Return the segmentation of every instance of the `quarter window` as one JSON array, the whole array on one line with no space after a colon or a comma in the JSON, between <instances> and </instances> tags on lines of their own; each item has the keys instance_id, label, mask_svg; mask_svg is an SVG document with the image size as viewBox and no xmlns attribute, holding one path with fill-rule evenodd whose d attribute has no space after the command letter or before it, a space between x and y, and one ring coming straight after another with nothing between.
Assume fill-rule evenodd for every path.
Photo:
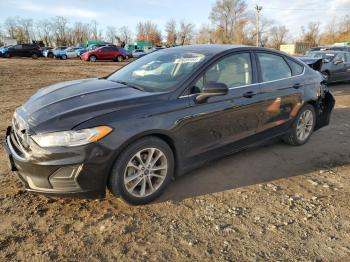
<instances>
[{"instance_id":1,"label":"quarter window","mask_svg":"<svg viewBox=\"0 0 350 262\"><path fill-rule=\"evenodd\" d=\"M286 78L293 76L292 75L291 69L282 56L275 55L267 53L258 53L257 55L259 60L263 82L271 81Z\"/></svg>"},{"instance_id":2,"label":"quarter window","mask_svg":"<svg viewBox=\"0 0 350 262\"><path fill-rule=\"evenodd\" d=\"M231 55L222 59L217 63L208 69L200 79L198 79L196 83L192 89L192 93L196 93L200 92L204 85L209 82L224 83L230 88L241 86L248 85L252 83L252 69L250 55L249 53L241 53L237 54Z\"/></svg>"},{"instance_id":3,"label":"quarter window","mask_svg":"<svg viewBox=\"0 0 350 262\"><path fill-rule=\"evenodd\" d=\"M299 75L303 73L304 67L301 65L295 62L288 58L288 62L292 70L293 77L294 76Z\"/></svg>"}]
</instances>

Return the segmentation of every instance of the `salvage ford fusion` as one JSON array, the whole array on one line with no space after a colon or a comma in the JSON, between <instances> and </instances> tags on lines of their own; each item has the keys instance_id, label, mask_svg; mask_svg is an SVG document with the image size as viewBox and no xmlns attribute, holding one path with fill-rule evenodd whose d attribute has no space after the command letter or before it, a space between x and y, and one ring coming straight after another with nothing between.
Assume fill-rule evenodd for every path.
<instances>
[{"instance_id":1,"label":"salvage ford fusion","mask_svg":"<svg viewBox=\"0 0 350 262\"><path fill-rule=\"evenodd\" d=\"M280 52L262 48L224 45L198 45L172 48L152 53L131 63L110 75L99 79L87 79L56 84L39 90L22 106L16 110L11 127L7 128L6 145L12 170L17 172L28 191L56 195L66 195L90 197L104 197L107 186L113 194L132 204L145 204L159 197L174 176L182 174L206 161L239 151L251 145L275 137L280 137L290 145L301 145L307 142L313 131L328 124L335 100L328 90L322 75L310 68L301 61Z\"/></svg>"}]
</instances>

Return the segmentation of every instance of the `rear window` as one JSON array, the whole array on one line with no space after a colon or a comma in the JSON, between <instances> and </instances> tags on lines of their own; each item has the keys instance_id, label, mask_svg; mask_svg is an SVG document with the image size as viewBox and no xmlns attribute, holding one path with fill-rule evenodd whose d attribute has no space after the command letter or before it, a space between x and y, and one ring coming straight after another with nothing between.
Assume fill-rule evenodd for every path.
<instances>
[{"instance_id":1,"label":"rear window","mask_svg":"<svg viewBox=\"0 0 350 262\"><path fill-rule=\"evenodd\" d=\"M260 63L261 73L263 82L272 81L287 78L292 76L292 74L291 70L289 66L282 56L272 54L268 53L257 53L258 59Z\"/></svg>"},{"instance_id":2,"label":"rear window","mask_svg":"<svg viewBox=\"0 0 350 262\"><path fill-rule=\"evenodd\" d=\"M304 67L296 62L295 62L292 60L288 58L287 59L289 64L292 70L293 77L294 76L299 75L303 73L304 69Z\"/></svg>"}]
</instances>

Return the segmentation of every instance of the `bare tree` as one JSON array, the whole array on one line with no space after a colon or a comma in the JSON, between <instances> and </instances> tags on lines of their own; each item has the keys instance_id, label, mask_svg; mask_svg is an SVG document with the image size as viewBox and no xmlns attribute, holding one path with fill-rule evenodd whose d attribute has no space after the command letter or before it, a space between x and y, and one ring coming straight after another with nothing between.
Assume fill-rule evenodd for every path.
<instances>
[{"instance_id":1,"label":"bare tree","mask_svg":"<svg viewBox=\"0 0 350 262\"><path fill-rule=\"evenodd\" d=\"M196 35L196 43L201 44L209 44L213 42L213 38L212 34L213 34L211 27L209 25L203 24L198 31Z\"/></svg>"},{"instance_id":2,"label":"bare tree","mask_svg":"<svg viewBox=\"0 0 350 262\"><path fill-rule=\"evenodd\" d=\"M51 30L52 26L51 22L47 19L43 19L45 20L41 20L36 23L36 32L38 39L42 40L46 46L49 46L53 45L53 37L52 32Z\"/></svg>"},{"instance_id":3,"label":"bare tree","mask_svg":"<svg viewBox=\"0 0 350 262\"><path fill-rule=\"evenodd\" d=\"M61 16L57 16L53 18L52 17L51 28L53 35L54 41L56 45L66 45L68 44L67 35L66 36L67 30L68 22L67 18Z\"/></svg>"},{"instance_id":4,"label":"bare tree","mask_svg":"<svg viewBox=\"0 0 350 262\"><path fill-rule=\"evenodd\" d=\"M91 34L90 31L90 26L88 23L76 22L73 27L72 31L74 40L74 44L79 44L77 43L85 42L89 40Z\"/></svg>"},{"instance_id":5,"label":"bare tree","mask_svg":"<svg viewBox=\"0 0 350 262\"><path fill-rule=\"evenodd\" d=\"M123 27L119 28L119 35L121 43L122 48L123 47L127 44L131 42L132 36L131 30L126 26L121 26Z\"/></svg>"},{"instance_id":6,"label":"bare tree","mask_svg":"<svg viewBox=\"0 0 350 262\"><path fill-rule=\"evenodd\" d=\"M270 38L269 42L270 46L276 49L279 49L280 45L285 43L289 30L283 25L279 25L281 26L273 26L270 30L269 32Z\"/></svg>"},{"instance_id":7,"label":"bare tree","mask_svg":"<svg viewBox=\"0 0 350 262\"><path fill-rule=\"evenodd\" d=\"M215 32L217 40L223 43L234 43L241 42L240 36L237 36L236 32L243 31L241 27L245 24L241 21L245 18L245 16L247 5L244 0L217 0L212 9L209 17L212 22L216 27Z\"/></svg>"},{"instance_id":8,"label":"bare tree","mask_svg":"<svg viewBox=\"0 0 350 262\"><path fill-rule=\"evenodd\" d=\"M11 38L15 39L16 37L17 20L18 19L11 17L9 17L5 20L4 27L6 31L8 36Z\"/></svg>"},{"instance_id":9,"label":"bare tree","mask_svg":"<svg viewBox=\"0 0 350 262\"><path fill-rule=\"evenodd\" d=\"M303 42L312 44L313 46L317 46L319 41L320 33L320 23L318 22L310 22L307 27L306 29L303 27L301 28L302 32L300 39Z\"/></svg>"},{"instance_id":10,"label":"bare tree","mask_svg":"<svg viewBox=\"0 0 350 262\"><path fill-rule=\"evenodd\" d=\"M151 42L152 44L159 43L160 43L161 39L161 34L156 24L151 21L148 21L144 22L139 22L137 26L137 33L136 40L142 42Z\"/></svg>"},{"instance_id":11,"label":"bare tree","mask_svg":"<svg viewBox=\"0 0 350 262\"><path fill-rule=\"evenodd\" d=\"M190 44L191 41L194 33L194 25L191 23L186 23L185 21L181 21L180 24L180 28L178 33L178 37L180 42L180 45L189 44Z\"/></svg>"},{"instance_id":12,"label":"bare tree","mask_svg":"<svg viewBox=\"0 0 350 262\"><path fill-rule=\"evenodd\" d=\"M116 27L112 26L108 26L106 29L105 38L106 36L107 41L111 43L115 43L116 41L117 39L119 43L119 37L117 35L117 31Z\"/></svg>"},{"instance_id":13,"label":"bare tree","mask_svg":"<svg viewBox=\"0 0 350 262\"><path fill-rule=\"evenodd\" d=\"M24 38L20 41L17 42L28 43L32 41L30 40L34 40L33 24L33 20L31 19L18 19L17 24L17 33L23 37Z\"/></svg>"},{"instance_id":14,"label":"bare tree","mask_svg":"<svg viewBox=\"0 0 350 262\"><path fill-rule=\"evenodd\" d=\"M170 45L175 45L177 40L177 31L176 27L177 25L176 20L172 19L168 21L165 26L165 31L167 34L167 43Z\"/></svg>"},{"instance_id":15,"label":"bare tree","mask_svg":"<svg viewBox=\"0 0 350 262\"><path fill-rule=\"evenodd\" d=\"M91 23L91 30L92 38L95 42L96 41L100 38L101 34L101 32L99 30L98 24L96 20L92 20Z\"/></svg>"}]
</instances>

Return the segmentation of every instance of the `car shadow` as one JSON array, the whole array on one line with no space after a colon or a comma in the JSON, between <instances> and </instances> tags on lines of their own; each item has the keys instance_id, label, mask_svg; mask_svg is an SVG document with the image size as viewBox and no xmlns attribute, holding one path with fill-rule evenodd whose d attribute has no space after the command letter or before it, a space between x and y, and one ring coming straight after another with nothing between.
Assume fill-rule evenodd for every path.
<instances>
[{"instance_id":1,"label":"car shadow","mask_svg":"<svg viewBox=\"0 0 350 262\"><path fill-rule=\"evenodd\" d=\"M290 146L278 140L274 140L259 146L210 163L183 176L179 177L171 184L163 195L157 202L161 202L169 200L178 201L189 198L248 186L300 175L304 175L313 171L325 168L329 168L350 163L350 123L348 120L350 116L350 105L349 108L343 108L335 109L333 113L330 125L315 132L307 144L298 147Z\"/></svg>"}]
</instances>

